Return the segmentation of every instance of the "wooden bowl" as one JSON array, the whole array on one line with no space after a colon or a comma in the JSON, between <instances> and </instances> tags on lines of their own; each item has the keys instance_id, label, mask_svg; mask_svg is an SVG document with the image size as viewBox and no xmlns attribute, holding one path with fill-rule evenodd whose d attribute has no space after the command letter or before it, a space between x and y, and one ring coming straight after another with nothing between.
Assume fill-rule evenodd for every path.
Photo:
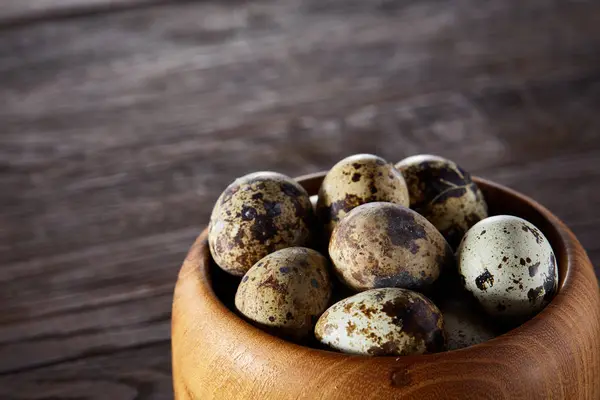
<instances>
[{"instance_id":1,"label":"wooden bowl","mask_svg":"<svg viewBox=\"0 0 600 400\"><path fill-rule=\"evenodd\" d=\"M198 238L192 247L181 269L175 290L172 317L172 354L175 397L179 400L206 399L362 399L600 399L600 293L592 265L580 244L570 230L546 209L531 199L500 185L481 179L476 180L486 197L492 214L512 214L525 218L542 230L552 245L558 260L560 276L559 293L542 312L516 329L487 342L460 350L427 355L398 357L371 357L350 355L304 347L272 336L243 321L220 300L218 296L232 303L235 290L235 280L214 267L208 248L206 229ZM310 194L316 194L324 173L297 178Z\"/></svg>"}]
</instances>

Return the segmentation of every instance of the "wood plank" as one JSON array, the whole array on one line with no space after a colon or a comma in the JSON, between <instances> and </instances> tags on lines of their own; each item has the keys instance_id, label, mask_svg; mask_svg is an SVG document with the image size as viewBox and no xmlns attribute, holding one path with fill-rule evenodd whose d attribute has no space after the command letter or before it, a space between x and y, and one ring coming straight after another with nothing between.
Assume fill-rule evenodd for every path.
<instances>
[{"instance_id":1,"label":"wood plank","mask_svg":"<svg viewBox=\"0 0 600 400\"><path fill-rule=\"evenodd\" d=\"M28 38L28 32L3 37L4 72L19 91L8 90L0 116L6 122L2 142L12 190L5 202L18 206L19 212L6 211L11 226L28 210L39 210L42 201L52 212L35 212L37 241L32 236L32 226L12 232L5 242L17 247L9 256L31 255L28 243L45 241L51 227L69 233L79 223L96 228L93 236L70 236L63 246L48 246L54 252L94 244L98 234L105 240L123 240L123 229L133 236L150 229L179 227L184 216L154 214L158 192L165 191L161 202L192 204L195 193L187 189L192 185L199 195L198 203L211 202L225 182L252 169L271 168L295 175L323 168L342 155L357 151L378 151L391 158L420 151L442 151L476 171L478 167L535 157L544 158L560 147L562 153L587 150L599 122L589 116L597 99L597 54L592 52L579 63L549 63L561 50L552 45L527 57L539 66L521 76L505 66L510 54L484 55L500 72L487 85L477 84L476 74L457 81L452 73L434 75L429 83L398 80L401 70L390 76L396 64L380 65L386 54L410 54L409 48L443 40L449 28L436 26L402 42L396 43L396 22L351 10L345 13L368 33L351 46L343 41L348 30L338 15L316 14L309 8L305 16L316 28L309 32L289 21L287 30L260 31L265 19L294 19L290 2L280 6L248 5L260 18L236 18L227 7L175 7L170 14L153 10L63 24L57 28L52 24L35 30L27 54L34 59L20 58L11 65L11 45L19 38ZM224 20L219 27L221 46L186 41L180 27L187 24L174 16L184 13L187 20ZM566 114L560 123L575 125L550 140L531 139L534 151L521 150L519 140L557 128L547 118L559 110ZM320 81L309 70L299 70L296 79L285 75L291 58L319 59L324 64L313 69L326 71ZM288 161L289 149L311 149L311 140L325 134L327 147L303 158L302 152ZM255 76L258 82L239 83L229 95L218 88L238 77L241 71ZM406 65L408 76L442 61L437 50L430 55L441 59ZM317 42L325 49L302 50L290 45L295 32L300 35L297 43ZM344 54L355 54L356 59L376 59L365 69L343 61ZM461 29L476 28L481 21L466 14ZM209 207L203 206L187 220L205 221ZM48 29L65 48L46 47ZM274 92L282 102L268 102L257 109L260 97L267 97ZM31 77L36 68L43 70L54 65L53 75ZM259 72L272 66L278 79L264 79ZM253 51L239 50L239 42L231 36L247 34L244 45ZM327 88L336 78L358 84ZM117 199L125 203L136 200L135 206L106 207ZM115 229L114 218L139 225ZM299 91L315 96L309 102L293 97ZM341 34L330 35L332 22L342 25ZM67 216L68 210L81 211L78 222ZM597 36L579 37L592 47ZM114 25L108 37L103 25L108 20ZM548 18L539 5L541 27ZM455 10L442 8L436 20ZM55 190L58 181L67 183L59 193ZM570 18L586 18L581 9ZM107 39L115 45L96 48ZM208 29L199 29L198 37L206 37ZM371 87L359 84L370 80L378 85ZM369 135L373 140L365 145L362 135ZM420 10L404 10L407 18ZM526 86L514 83L520 80L533 81ZM340 55L321 60L325 53ZM154 26L145 34L141 26ZM563 93L576 93L563 101ZM458 70L463 58L455 57ZM69 221L59 227L56 220ZM571 139L574 128L580 135ZM61 91L72 95L56 97ZM209 58L214 65L202 65ZM229 162L233 154L239 162Z\"/></svg>"},{"instance_id":2,"label":"wood plank","mask_svg":"<svg viewBox=\"0 0 600 400\"><path fill-rule=\"evenodd\" d=\"M41 369L2 376L0 376L0 397L4 400L46 400L50 399L123 400L168 400L173 399L170 362L170 351L168 343L163 343L136 348L121 352L100 351L97 355L83 359Z\"/></svg>"},{"instance_id":3,"label":"wood plank","mask_svg":"<svg viewBox=\"0 0 600 400\"><path fill-rule=\"evenodd\" d=\"M172 2L168 0L4 0L0 9L0 29L12 28L13 27L33 24L42 21L58 21L66 19L84 17L101 13L110 13L133 9L146 6L165 4Z\"/></svg>"}]
</instances>

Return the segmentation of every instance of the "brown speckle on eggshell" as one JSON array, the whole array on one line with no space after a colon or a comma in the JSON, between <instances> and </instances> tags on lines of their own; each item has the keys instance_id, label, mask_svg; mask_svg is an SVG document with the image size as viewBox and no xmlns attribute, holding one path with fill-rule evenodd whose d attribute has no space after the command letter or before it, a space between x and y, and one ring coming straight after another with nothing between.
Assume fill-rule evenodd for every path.
<instances>
[{"instance_id":1,"label":"brown speckle on eggshell","mask_svg":"<svg viewBox=\"0 0 600 400\"><path fill-rule=\"evenodd\" d=\"M438 156L430 155L418 155L406 158L396 164L396 168L400 170L406 181L410 197L410 207L425 216L444 236L453 248L457 246L467 230L480 220L488 216L487 204L479 188L472 180L470 174L452 161Z\"/></svg>"},{"instance_id":2,"label":"brown speckle on eggshell","mask_svg":"<svg viewBox=\"0 0 600 400\"><path fill-rule=\"evenodd\" d=\"M442 315L439 310L431 301L421 294L408 290L396 288L382 288L365 291L340 301L332 306L321 316L315 328L315 335L318 340L327 345L342 352L375 356L395 356L438 352L445 349L444 323Z\"/></svg>"},{"instance_id":3,"label":"brown speckle on eggshell","mask_svg":"<svg viewBox=\"0 0 600 400\"><path fill-rule=\"evenodd\" d=\"M538 312L549 303L557 291L558 281L558 270L552 247L541 231L531 223L519 217L507 215L500 215L484 219L472 227L464 237L457 251L459 272L465 289L471 292L489 314L503 318L527 318Z\"/></svg>"},{"instance_id":4,"label":"brown speckle on eggshell","mask_svg":"<svg viewBox=\"0 0 600 400\"><path fill-rule=\"evenodd\" d=\"M239 312L253 323L269 332L279 336L300 340L310 335L317 320L327 307L331 297L331 282L328 272L328 260L315 250L301 247L290 247L271 253L261 260L248 270L242 279L235 297L235 305Z\"/></svg>"},{"instance_id":5,"label":"brown speckle on eggshell","mask_svg":"<svg viewBox=\"0 0 600 400\"><path fill-rule=\"evenodd\" d=\"M385 201L407 206L409 205L408 191L402 174L390 163L378 156L367 154L359 154L345 158L332 167L325 177L319 191L317 207L317 213L324 228L325 239L327 239L339 221L354 208L362 204L379 201Z\"/></svg>"},{"instance_id":6,"label":"brown speckle on eggshell","mask_svg":"<svg viewBox=\"0 0 600 400\"><path fill-rule=\"evenodd\" d=\"M233 275L241 276L255 263L268 254L280 249L293 246L303 246L309 243L314 216L308 194L296 181L282 174L271 172L257 172L237 179L221 194L214 207L210 218L208 239L212 256L219 267Z\"/></svg>"},{"instance_id":7,"label":"brown speckle on eggshell","mask_svg":"<svg viewBox=\"0 0 600 400\"><path fill-rule=\"evenodd\" d=\"M385 287L398 287L410 289L421 289L429 287L438 277L443 269L454 267L454 256L448 244L439 232L423 216L408 208L396 204L383 202L374 202L361 205L353 210L338 224L333 233L329 245L329 251L336 273L345 284L355 290L364 290Z\"/></svg>"}]
</instances>

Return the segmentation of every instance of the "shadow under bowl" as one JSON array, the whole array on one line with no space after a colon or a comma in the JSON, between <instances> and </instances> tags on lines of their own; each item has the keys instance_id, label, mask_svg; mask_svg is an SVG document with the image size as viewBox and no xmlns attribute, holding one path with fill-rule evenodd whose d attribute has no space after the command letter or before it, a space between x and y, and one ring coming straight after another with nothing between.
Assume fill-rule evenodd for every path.
<instances>
[{"instance_id":1,"label":"shadow under bowl","mask_svg":"<svg viewBox=\"0 0 600 400\"><path fill-rule=\"evenodd\" d=\"M519 216L535 224L550 241L557 259L560 277L558 293L549 305L533 318L520 326L487 342L459 350L425 355L397 357L373 357L350 355L298 345L265 333L237 316L231 309L239 278L232 277L215 268L211 258L205 230L192 246L180 271L174 295L172 318L172 355L175 398L179 400L202 399L385 399L600 399L600 293L593 267L581 245L569 229L549 211L528 197L495 183L474 177L483 192L492 215L507 214ZM318 173L297 178L310 195L316 194L325 173ZM219 299L231 299L229 305Z\"/></svg>"}]
</instances>

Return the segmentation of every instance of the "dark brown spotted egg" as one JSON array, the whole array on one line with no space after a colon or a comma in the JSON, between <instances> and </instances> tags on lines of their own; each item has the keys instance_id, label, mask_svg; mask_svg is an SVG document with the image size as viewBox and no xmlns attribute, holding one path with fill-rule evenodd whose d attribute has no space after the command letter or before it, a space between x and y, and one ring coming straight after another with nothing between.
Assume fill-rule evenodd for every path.
<instances>
[{"instance_id":1,"label":"dark brown spotted egg","mask_svg":"<svg viewBox=\"0 0 600 400\"><path fill-rule=\"evenodd\" d=\"M290 247L271 253L262 259L246 272L239 285L235 298L235 305L237 310L256 325L276 335L296 339L301 339L312 334L314 324L327 307L331 297L331 283L328 273L328 260L315 250L301 247Z\"/></svg>"},{"instance_id":2,"label":"dark brown spotted egg","mask_svg":"<svg viewBox=\"0 0 600 400\"><path fill-rule=\"evenodd\" d=\"M257 172L237 179L221 194L213 209L209 225L208 241L213 258L219 267L233 275L241 276L255 263L268 254L286 247L308 245L310 238L310 231L313 219L312 207L307 192L294 180L284 175L273 172Z\"/></svg>"},{"instance_id":3,"label":"dark brown spotted egg","mask_svg":"<svg viewBox=\"0 0 600 400\"><path fill-rule=\"evenodd\" d=\"M487 205L479 188L472 180L470 174L464 170L454 162L444 158L432 155L417 155L405 159L396 164L396 168L400 170L406 181L410 195L410 207L423 215L441 232L454 249L458 245L464 234L469 228L482 219L488 216Z\"/></svg>"},{"instance_id":4,"label":"dark brown spotted egg","mask_svg":"<svg viewBox=\"0 0 600 400\"><path fill-rule=\"evenodd\" d=\"M471 228L464 237L458 249L458 269L465 289L471 292L489 314L504 317L528 317L536 313L548 304L557 291L558 273L556 261L551 245L541 231L528 221L514 216L500 215L482 220Z\"/></svg>"},{"instance_id":5,"label":"dark brown spotted egg","mask_svg":"<svg viewBox=\"0 0 600 400\"><path fill-rule=\"evenodd\" d=\"M423 295L413 291L396 288L382 288L365 291L340 301L329 308L319 319L315 328L315 335L318 340L334 349L347 353L378 356L398 356L438 352L445 350L444 323L442 315L437 307Z\"/></svg>"},{"instance_id":6,"label":"dark brown spotted egg","mask_svg":"<svg viewBox=\"0 0 600 400\"><path fill-rule=\"evenodd\" d=\"M377 156L368 154L359 154L345 158L332 167L325 177L319 190L317 208L317 213L324 228L325 241L339 221L354 208L365 203L381 201L396 203L405 206L409 206L409 196L405 181L401 174L392 164Z\"/></svg>"},{"instance_id":7,"label":"dark brown spotted egg","mask_svg":"<svg viewBox=\"0 0 600 400\"><path fill-rule=\"evenodd\" d=\"M329 253L334 265L334 269L341 280L352 289L360 291L369 289L387 287L398 287L416 290L426 288L438 278L442 269L454 266L454 255L449 245L436 228L422 216L409 208L396 204L384 202L374 202L361 205L352 210L335 228L329 244Z\"/></svg>"}]
</instances>

